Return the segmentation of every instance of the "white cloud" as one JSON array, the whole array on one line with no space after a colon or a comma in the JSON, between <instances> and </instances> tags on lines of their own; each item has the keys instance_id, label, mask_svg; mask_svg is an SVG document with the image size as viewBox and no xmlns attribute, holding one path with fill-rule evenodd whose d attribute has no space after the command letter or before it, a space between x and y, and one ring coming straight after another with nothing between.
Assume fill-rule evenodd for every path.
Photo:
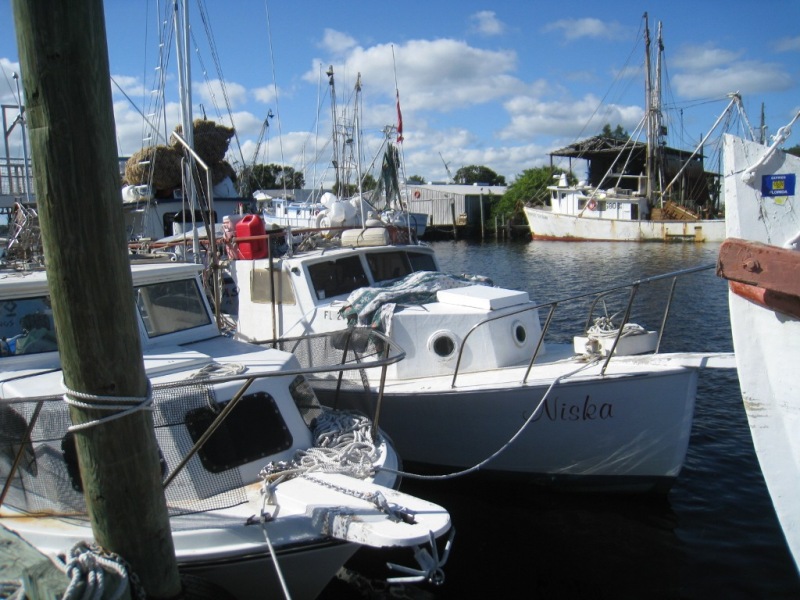
<instances>
[{"instance_id":1,"label":"white cloud","mask_svg":"<svg viewBox=\"0 0 800 600\"><path fill-rule=\"evenodd\" d=\"M787 90L793 86L792 75L776 64L764 63L756 61L746 61L704 70L690 71L673 75L671 80L674 89L682 96L688 98L723 96L732 92L741 92L744 96Z\"/></svg>"},{"instance_id":2,"label":"white cloud","mask_svg":"<svg viewBox=\"0 0 800 600\"><path fill-rule=\"evenodd\" d=\"M337 55L342 54L350 50L357 45L356 40L348 34L334 30L335 29L325 28L323 38L319 45L327 51Z\"/></svg>"},{"instance_id":3,"label":"white cloud","mask_svg":"<svg viewBox=\"0 0 800 600\"><path fill-rule=\"evenodd\" d=\"M800 35L795 37L789 38L788 37L779 39L774 41L772 45L777 52L791 52L800 50Z\"/></svg>"},{"instance_id":4,"label":"white cloud","mask_svg":"<svg viewBox=\"0 0 800 600\"><path fill-rule=\"evenodd\" d=\"M623 39L627 39L628 28L616 22L608 22L593 18L583 18L579 19L565 19L559 20L544 26L543 30L545 33L554 32L560 32L564 41L569 42L584 38L614 40Z\"/></svg>"},{"instance_id":5,"label":"white cloud","mask_svg":"<svg viewBox=\"0 0 800 600\"><path fill-rule=\"evenodd\" d=\"M207 82L201 83L195 82L192 87L194 96L193 101L208 104L218 108L222 113L227 112L226 105L226 98L232 109L242 105L247 99L247 90L243 85L233 82L221 82L218 78ZM212 112L210 107L207 107L207 112Z\"/></svg>"},{"instance_id":6,"label":"white cloud","mask_svg":"<svg viewBox=\"0 0 800 600\"><path fill-rule=\"evenodd\" d=\"M484 36L495 36L503 34L506 29L505 24L498 19L495 12L486 10L487 11L481 11L470 16L469 19L472 23L472 30Z\"/></svg>"}]
</instances>

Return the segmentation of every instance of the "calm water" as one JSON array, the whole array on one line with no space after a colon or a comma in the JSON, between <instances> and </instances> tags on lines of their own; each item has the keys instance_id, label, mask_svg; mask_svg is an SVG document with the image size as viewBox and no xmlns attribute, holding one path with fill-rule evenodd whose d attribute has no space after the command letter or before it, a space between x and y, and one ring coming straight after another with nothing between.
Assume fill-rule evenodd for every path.
<instances>
[{"instance_id":1,"label":"calm water","mask_svg":"<svg viewBox=\"0 0 800 600\"><path fill-rule=\"evenodd\" d=\"M478 479L463 479L446 482L405 480L401 489L441 504L450 511L458 533L445 571L446 581L442 587L416 586L390 590L369 578L382 573L386 556L360 551L348 565L351 582L333 581L323 598L391 597L452 598L487 596L545 598L800 598L800 578L784 541L752 445L735 371L702 371L699 379L695 417L685 467L666 498L589 496L548 492L522 484L484 487ZM662 273L715 262L719 245L658 245L539 242L458 242L433 243L444 271L489 275L497 285L526 291L538 302L573 296ZM726 283L709 270L695 274L678 284L661 351L731 351ZM583 326L584 313L565 311L552 325L565 341ZM639 294L647 301L632 320L655 329L660 324L658 309L644 290Z\"/></svg>"}]
</instances>

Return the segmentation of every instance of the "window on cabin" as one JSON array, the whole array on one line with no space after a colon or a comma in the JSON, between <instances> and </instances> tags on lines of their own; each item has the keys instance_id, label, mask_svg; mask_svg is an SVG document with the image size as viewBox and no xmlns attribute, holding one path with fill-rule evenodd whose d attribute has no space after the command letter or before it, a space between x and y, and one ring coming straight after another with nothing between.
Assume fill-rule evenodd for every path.
<instances>
[{"instance_id":1,"label":"window on cabin","mask_svg":"<svg viewBox=\"0 0 800 600\"><path fill-rule=\"evenodd\" d=\"M281 270L273 270L270 277L270 269L254 269L251 275L251 297L253 302L270 304L273 301L272 288L275 282L275 299L278 304L292 305L296 304L296 300L292 286L287 273Z\"/></svg>"},{"instance_id":2,"label":"window on cabin","mask_svg":"<svg viewBox=\"0 0 800 600\"><path fill-rule=\"evenodd\" d=\"M202 293L194 279L172 281L140 286L135 289L135 298L137 307L144 323L147 334L152 338L205 325L211 323L211 316L204 301Z\"/></svg>"},{"instance_id":3,"label":"window on cabin","mask_svg":"<svg viewBox=\"0 0 800 600\"><path fill-rule=\"evenodd\" d=\"M356 289L367 286L369 282L360 260L358 256L351 256L335 260L314 263L308 266L308 272L312 282L317 300L319 300L350 293Z\"/></svg>"},{"instance_id":4,"label":"window on cabin","mask_svg":"<svg viewBox=\"0 0 800 600\"><path fill-rule=\"evenodd\" d=\"M214 431L199 450L198 455L203 465L209 472L218 473L279 453L291 448L294 440L273 397L263 391L243 396L218 427ZM186 425L193 442L197 442L206 432L228 402L212 407L205 407L192 410L186 414Z\"/></svg>"},{"instance_id":5,"label":"window on cabin","mask_svg":"<svg viewBox=\"0 0 800 600\"><path fill-rule=\"evenodd\" d=\"M0 305L0 356L6 356L50 352L58 350L50 300L49 295L37 297L5 300Z\"/></svg>"},{"instance_id":6,"label":"window on cabin","mask_svg":"<svg viewBox=\"0 0 800 600\"><path fill-rule=\"evenodd\" d=\"M397 251L393 252L378 252L367 254L367 261L375 283L398 279L404 277L413 271L408 255L402 251Z\"/></svg>"},{"instance_id":7,"label":"window on cabin","mask_svg":"<svg viewBox=\"0 0 800 600\"><path fill-rule=\"evenodd\" d=\"M412 267L412 271L416 272L419 271L436 271L438 270L433 256L427 253L408 251L408 257Z\"/></svg>"}]
</instances>

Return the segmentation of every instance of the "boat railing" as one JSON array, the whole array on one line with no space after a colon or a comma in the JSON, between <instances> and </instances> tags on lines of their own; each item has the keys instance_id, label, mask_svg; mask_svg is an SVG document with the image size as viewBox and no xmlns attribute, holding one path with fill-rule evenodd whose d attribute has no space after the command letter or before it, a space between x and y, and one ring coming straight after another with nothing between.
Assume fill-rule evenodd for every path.
<instances>
[{"instance_id":1,"label":"boat railing","mask_svg":"<svg viewBox=\"0 0 800 600\"><path fill-rule=\"evenodd\" d=\"M474 332L497 320L510 318L526 312L547 308L548 313L521 383L526 383L533 365L540 353L557 308L565 304L593 297L583 331L587 332L594 321L594 315L599 303L614 294L629 290L629 295L620 324L615 326L616 334L601 368L601 376L605 372L625 331L625 327L630 322L631 314L637 294L641 286L664 280L672 280L658 331L658 335L654 353L658 353L671 307L678 278L687 275L716 268L714 263L670 272L636 280L632 282L593 292L584 293L559 300L530 305L483 319L470 328L460 345L458 355L451 382L451 388L455 389L465 348L470 337Z\"/></svg>"}]
</instances>

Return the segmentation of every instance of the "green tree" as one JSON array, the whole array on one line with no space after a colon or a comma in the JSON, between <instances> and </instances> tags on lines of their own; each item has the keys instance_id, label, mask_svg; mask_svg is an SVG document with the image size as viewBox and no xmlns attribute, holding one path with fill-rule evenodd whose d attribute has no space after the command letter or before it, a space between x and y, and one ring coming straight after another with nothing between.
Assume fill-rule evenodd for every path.
<instances>
[{"instance_id":1,"label":"green tree","mask_svg":"<svg viewBox=\"0 0 800 600\"><path fill-rule=\"evenodd\" d=\"M458 184L465 184L469 185L473 184L496 185L506 185L505 178L486 166L469 165L471 166L462 167L457 171L454 177L454 182Z\"/></svg>"},{"instance_id":2,"label":"green tree","mask_svg":"<svg viewBox=\"0 0 800 600\"><path fill-rule=\"evenodd\" d=\"M427 182L426 181L422 176L418 175L412 175L407 179L407 183L410 184L417 185L424 184Z\"/></svg>"},{"instance_id":3,"label":"green tree","mask_svg":"<svg viewBox=\"0 0 800 600\"><path fill-rule=\"evenodd\" d=\"M785 150L789 154L800 157L800 145L796 145L792 147Z\"/></svg>"},{"instance_id":4,"label":"green tree","mask_svg":"<svg viewBox=\"0 0 800 600\"><path fill-rule=\"evenodd\" d=\"M552 185L555 177L563 173L567 173L567 178L570 185L576 183L577 179L571 172L567 172L561 169L552 169L548 167L537 167L523 171L509 186L506 192L493 207L492 215L500 217L513 215L516 219L524 215L522 209L525 204L542 204L548 197L547 186Z\"/></svg>"},{"instance_id":5,"label":"green tree","mask_svg":"<svg viewBox=\"0 0 800 600\"><path fill-rule=\"evenodd\" d=\"M332 192L341 198L345 198L353 196L358 193L358 187L355 183L341 185L341 194L339 189L340 185L337 181L333 186ZM377 186L377 181L373 175L367 172L362 178L362 182L361 187L362 191L367 191L374 190Z\"/></svg>"},{"instance_id":6,"label":"green tree","mask_svg":"<svg viewBox=\"0 0 800 600\"><path fill-rule=\"evenodd\" d=\"M604 125L601 135L605 137L608 137L620 140L627 140L630 136L628 132L627 132L619 123L613 131L608 123Z\"/></svg>"},{"instance_id":7,"label":"green tree","mask_svg":"<svg viewBox=\"0 0 800 600\"><path fill-rule=\"evenodd\" d=\"M255 191L259 189L275 190L276 189L301 189L305 184L304 177L301 171L295 171L292 167L273 164L257 164L242 174L241 180L243 188L239 191L243 196L248 197Z\"/></svg>"}]
</instances>

